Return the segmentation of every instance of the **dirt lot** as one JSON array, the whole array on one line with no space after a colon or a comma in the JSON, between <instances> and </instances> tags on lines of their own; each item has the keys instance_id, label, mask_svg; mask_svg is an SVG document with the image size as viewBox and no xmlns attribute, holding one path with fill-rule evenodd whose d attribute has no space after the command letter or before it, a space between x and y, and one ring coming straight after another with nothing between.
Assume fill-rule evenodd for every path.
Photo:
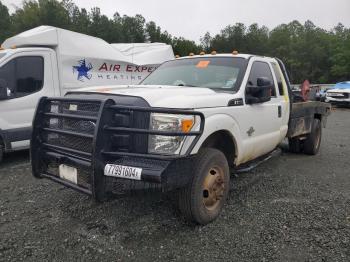
<instances>
[{"instance_id":1,"label":"dirt lot","mask_svg":"<svg viewBox=\"0 0 350 262\"><path fill-rule=\"evenodd\" d=\"M9 155L0 167L0 261L151 261L298 261L350 261L350 110L342 110L338 109L329 117L328 126L324 131L323 143L319 155L315 156L296 155L285 153L264 163L252 171L232 178L228 203L219 219L206 227L193 227L185 222L168 199L155 194L133 197L125 197L102 204L95 203L86 196L46 180L36 180L31 175L27 152Z\"/></svg>"}]
</instances>

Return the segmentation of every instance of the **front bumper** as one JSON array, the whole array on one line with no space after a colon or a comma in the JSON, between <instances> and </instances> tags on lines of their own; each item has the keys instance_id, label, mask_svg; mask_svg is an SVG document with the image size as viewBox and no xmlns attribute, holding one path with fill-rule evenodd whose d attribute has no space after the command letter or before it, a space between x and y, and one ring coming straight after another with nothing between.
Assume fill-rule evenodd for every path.
<instances>
[{"instance_id":1,"label":"front bumper","mask_svg":"<svg viewBox=\"0 0 350 262\"><path fill-rule=\"evenodd\" d=\"M101 201L105 199L111 194L121 194L133 190L153 188L168 191L185 186L191 179L193 157L190 152L202 134L204 127L204 117L202 113L189 110L184 110L157 108L150 107L141 101L141 106L129 106L120 104L116 98L107 97L95 99L88 98L42 98L38 105L33 124L33 130L31 144L31 161L33 175L38 178L47 178L71 188L90 195ZM151 112L155 112L175 114L191 114L198 115L201 119L200 130L187 133L149 130L149 116ZM176 156L147 154L148 138L149 134L172 136L194 136L192 144L184 156ZM103 175L106 164L114 164L142 168L141 180L131 180L123 178L117 178ZM59 170L61 164L77 169L77 180L73 183L61 178Z\"/></svg>"}]
</instances>

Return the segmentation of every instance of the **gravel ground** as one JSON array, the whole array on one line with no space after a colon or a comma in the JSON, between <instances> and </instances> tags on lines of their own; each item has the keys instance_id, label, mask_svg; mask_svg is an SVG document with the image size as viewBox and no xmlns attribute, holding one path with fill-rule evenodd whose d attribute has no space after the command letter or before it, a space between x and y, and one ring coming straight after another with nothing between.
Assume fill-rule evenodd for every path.
<instances>
[{"instance_id":1,"label":"gravel ground","mask_svg":"<svg viewBox=\"0 0 350 262\"><path fill-rule=\"evenodd\" d=\"M265 162L250 172L243 173L231 179L231 189L228 202L223 212L217 221L204 227L188 225L182 218L169 198L153 194L121 198L98 205L88 197L47 180L35 180L31 175L27 151L7 156L4 163L0 165L0 261L176 261L350 261L350 110L337 109L329 118L324 134L320 153L316 156L299 155L284 153Z\"/></svg>"}]
</instances>

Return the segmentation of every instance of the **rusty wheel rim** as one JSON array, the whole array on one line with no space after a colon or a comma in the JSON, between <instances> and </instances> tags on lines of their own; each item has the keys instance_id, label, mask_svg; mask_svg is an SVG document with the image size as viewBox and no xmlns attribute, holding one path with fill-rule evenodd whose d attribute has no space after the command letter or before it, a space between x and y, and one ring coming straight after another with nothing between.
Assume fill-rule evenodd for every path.
<instances>
[{"instance_id":1,"label":"rusty wheel rim","mask_svg":"<svg viewBox=\"0 0 350 262\"><path fill-rule=\"evenodd\" d=\"M203 191L202 189L203 197L203 203L206 209L209 210L215 210L219 205L223 198L225 189L224 177L224 173L222 169L218 167L213 167L209 169L208 173L203 182Z\"/></svg>"}]
</instances>

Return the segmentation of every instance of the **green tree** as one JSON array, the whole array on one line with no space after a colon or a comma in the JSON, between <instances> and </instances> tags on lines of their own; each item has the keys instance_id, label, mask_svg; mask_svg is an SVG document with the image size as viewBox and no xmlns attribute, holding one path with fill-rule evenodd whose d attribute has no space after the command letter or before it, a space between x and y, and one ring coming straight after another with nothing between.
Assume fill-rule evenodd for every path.
<instances>
[{"instance_id":1,"label":"green tree","mask_svg":"<svg viewBox=\"0 0 350 262\"><path fill-rule=\"evenodd\" d=\"M197 44L193 41L187 40L182 37L176 38L176 36L173 40L172 44L174 51L174 52L176 55L185 56L189 55L191 53L198 54L200 51L200 47L196 45Z\"/></svg>"},{"instance_id":2,"label":"green tree","mask_svg":"<svg viewBox=\"0 0 350 262\"><path fill-rule=\"evenodd\" d=\"M11 22L9 12L7 7L0 2L0 43L2 43L6 38L10 36L11 32Z\"/></svg>"},{"instance_id":3,"label":"green tree","mask_svg":"<svg viewBox=\"0 0 350 262\"><path fill-rule=\"evenodd\" d=\"M212 38L209 32L206 32L204 36L200 38L201 46L202 50L208 53L209 51L210 53Z\"/></svg>"},{"instance_id":4,"label":"green tree","mask_svg":"<svg viewBox=\"0 0 350 262\"><path fill-rule=\"evenodd\" d=\"M49 25L69 29L70 27L70 23L69 14L67 10L64 5L64 2L59 2L55 0L41 0L37 1L23 1L23 8L16 10L12 17L13 21L14 31L19 32L30 29L37 26L44 25Z\"/></svg>"},{"instance_id":5,"label":"green tree","mask_svg":"<svg viewBox=\"0 0 350 262\"><path fill-rule=\"evenodd\" d=\"M338 24L331 32L332 41L331 48L331 60L332 64L331 69L332 78L333 82L337 81L341 81L350 80L350 29L345 28L342 24Z\"/></svg>"},{"instance_id":6,"label":"green tree","mask_svg":"<svg viewBox=\"0 0 350 262\"><path fill-rule=\"evenodd\" d=\"M121 32L123 36L123 41L126 42L130 43L135 42L143 42L146 40L145 37L145 29L144 31L145 23L145 18L141 15L137 14L135 17L131 17L124 15L121 20L122 30Z\"/></svg>"}]
</instances>

